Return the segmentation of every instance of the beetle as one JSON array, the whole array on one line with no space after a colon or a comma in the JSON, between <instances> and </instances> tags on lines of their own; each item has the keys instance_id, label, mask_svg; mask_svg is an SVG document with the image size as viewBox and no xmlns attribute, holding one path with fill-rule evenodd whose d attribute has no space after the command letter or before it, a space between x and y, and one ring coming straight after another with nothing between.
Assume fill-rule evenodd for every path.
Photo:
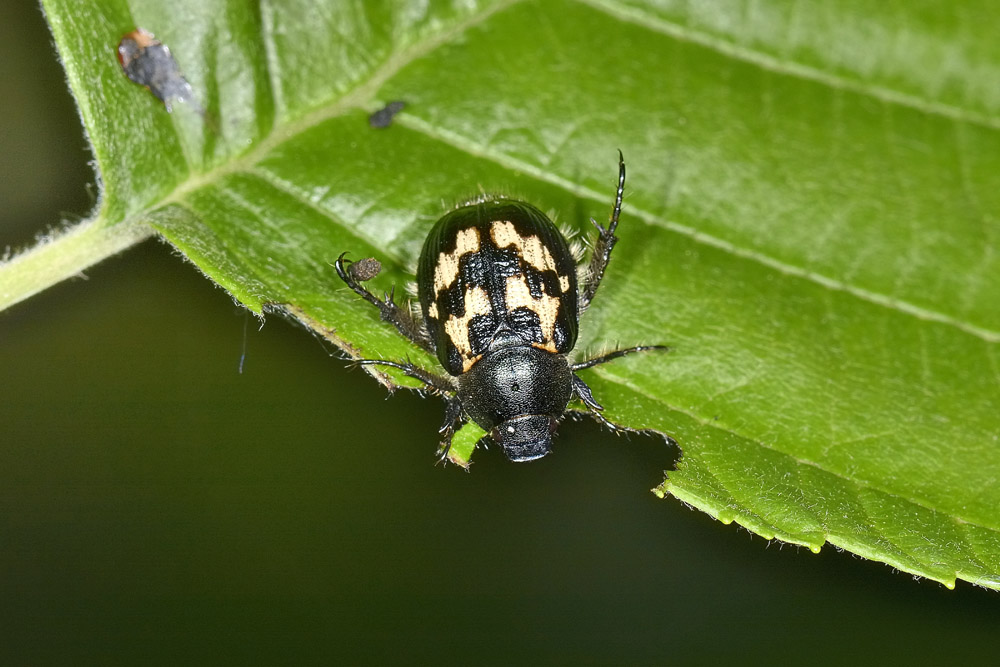
<instances>
[{"instance_id":1,"label":"beetle","mask_svg":"<svg viewBox=\"0 0 1000 667\"><path fill-rule=\"evenodd\" d=\"M575 372L637 352L669 349L661 345L641 345L614 351L576 364L567 359L577 340L579 315L589 307L601 282L617 239L615 234L621 212L626 172L623 155L619 150L619 173L614 205L607 228L590 218L598 233L587 268L578 281L577 262L564 236L543 212L525 201L487 195L450 211L433 226L423 246L416 271L420 313L395 303L392 290L380 299L361 284L372 277L371 267L347 261L343 252L334 265L339 276L352 290L379 309L381 316L411 342L437 357L448 376L434 373L410 363L376 359L358 359L357 364L394 367L447 400L439 454L444 460L457 427L471 419L488 433L477 444L498 443L512 462L533 461L550 453L552 436L573 397L578 398L600 422L615 430L625 430L604 418L590 388Z\"/></svg>"}]
</instances>

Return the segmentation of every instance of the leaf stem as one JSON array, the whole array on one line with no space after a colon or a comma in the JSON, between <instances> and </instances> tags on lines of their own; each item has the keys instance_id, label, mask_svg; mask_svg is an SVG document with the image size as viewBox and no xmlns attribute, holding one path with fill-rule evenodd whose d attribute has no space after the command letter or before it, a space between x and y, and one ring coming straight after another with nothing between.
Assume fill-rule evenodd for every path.
<instances>
[{"instance_id":1,"label":"leaf stem","mask_svg":"<svg viewBox=\"0 0 1000 667\"><path fill-rule=\"evenodd\" d=\"M128 220L109 227L104 219L97 217L60 231L46 235L34 246L19 254L0 262L0 311L33 295L65 279L82 274L83 270L152 236L155 232L149 225L137 220Z\"/></svg>"}]
</instances>

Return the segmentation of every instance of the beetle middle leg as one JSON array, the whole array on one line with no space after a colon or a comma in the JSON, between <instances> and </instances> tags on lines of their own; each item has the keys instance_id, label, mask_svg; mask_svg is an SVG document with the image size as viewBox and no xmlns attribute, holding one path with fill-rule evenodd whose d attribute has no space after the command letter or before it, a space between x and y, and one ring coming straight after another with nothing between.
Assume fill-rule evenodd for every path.
<instances>
[{"instance_id":1,"label":"beetle middle leg","mask_svg":"<svg viewBox=\"0 0 1000 667\"><path fill-rule=\"evenodd\" d=\"M457 390L455 383L449 378L431 373L409 362L404 363L386 360L374 359L360 359L353 363L364 366L377 365L395 368L402 371L406 375L422 382L433 390L448 395L454 394Z\"/></svg>"},{"instance_id":2,"label":"beetle middle leg","mask_svg":"<svg viewBox=\"0 0 1000 667\"><path fill-rule=\"evenodd\" d=\"M671 349L669 346L661 345L646 345L616 350L592 359L579 363L570 365L570 370L575 371L588 368L614 360L634 353L654 350L667 351Z\"/></svg>"}]
</instances>

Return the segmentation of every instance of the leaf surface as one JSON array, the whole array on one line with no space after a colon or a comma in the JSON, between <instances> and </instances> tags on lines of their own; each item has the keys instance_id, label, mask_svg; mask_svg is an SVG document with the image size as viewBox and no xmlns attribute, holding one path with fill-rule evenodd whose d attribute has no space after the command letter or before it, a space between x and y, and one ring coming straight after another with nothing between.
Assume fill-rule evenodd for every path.
<instances>
[{"instance_id":1,"label":"leaf surface","mask_svg":"<svg viewBox=\"0 0 1000 667\"><path fill-rule=\"evenodd\" d=\"M582 323L579 356L614 344L667 343L671 354L627 358L583 373L611 420L672 435L684 451L679 466L657 490L752 531L819 550L824 541L952 586L956 577L1000 589L1000 369L997 346L1000 335L1000 187L1000 45L991 33L1000 16L993 4L919 2L876 7L843 1L816 6L779 2L511 2L349 3L204 1L81 3L46 0L46 7L105 185L97 228L151 226L251 310L283 309L355 355L415 360L431 368L435 362L407 344L337 280L330 263L342 252L380 258L386 269L372 284L379 290L408 281L427 228L451 206L484 191L518 196L556 213L559 221L584 232L611 208L618 147L630 169L619 243L604 285ZM122 75L113 53L119 37L139 25L169 45L207 113L180 104L173 113ZM389 129L372 129L366 117L392 99L408 104Z\"/></svg>"}]
</instances>

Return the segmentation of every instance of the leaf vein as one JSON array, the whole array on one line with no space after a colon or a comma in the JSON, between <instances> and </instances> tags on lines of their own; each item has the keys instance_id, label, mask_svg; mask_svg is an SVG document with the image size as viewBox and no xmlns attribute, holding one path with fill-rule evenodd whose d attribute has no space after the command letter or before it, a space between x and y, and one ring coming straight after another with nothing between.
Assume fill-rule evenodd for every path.
<instances>
[{"instance_id":1,"label":"leaf vein","mask_svg":"<svg viewBox=\"0 0 1000 667\"><path fill-rule=\"evenodd\" d=\"M888 103L906 107L932 115L947 117L993 129L1000 129L1000 119L880 85L876 85L829 73L813 67L789 60L785 60L758 50L739 45L731 41L671 22L633 7L627 7L610 0L576 0L621 20L631 22L676 38L714 50L721 54L782 74L816 82L830 87L860 94Z\"/></svg>"}]
</instances>

